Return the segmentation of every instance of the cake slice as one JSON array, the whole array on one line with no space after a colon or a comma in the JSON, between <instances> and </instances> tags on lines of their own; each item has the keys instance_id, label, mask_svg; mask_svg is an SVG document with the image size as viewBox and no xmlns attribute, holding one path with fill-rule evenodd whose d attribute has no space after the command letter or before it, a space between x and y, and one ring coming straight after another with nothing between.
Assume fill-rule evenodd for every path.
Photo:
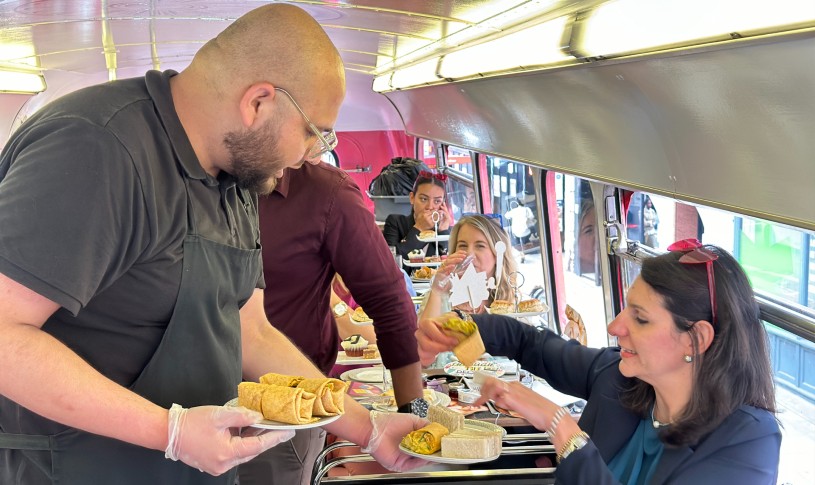
<instances>
[{"instance_id":1,"label":"cake slice","mask_svg":"<svg viewBox=\"0 0 815 485\"><path fill-rule=\"evenodd\" d=\"M441 456L447 458L476 459L481 459L495 457L501 454L502 446L502 436L500 432L465 427L458 430L443 437L441 441Z\"/></svg>"},{"instance_id":2,"label":"cake slice","mask_svg":"<svg viewBox=\"0 0 815 485\"><path fill-rule=\"evenodd\" d=\"M451 433L456 431L464 427L464 415L451 409L437 405L431 405L428 410L427 419L431 421L444 425Z\"/></svg>"}]
</instances>

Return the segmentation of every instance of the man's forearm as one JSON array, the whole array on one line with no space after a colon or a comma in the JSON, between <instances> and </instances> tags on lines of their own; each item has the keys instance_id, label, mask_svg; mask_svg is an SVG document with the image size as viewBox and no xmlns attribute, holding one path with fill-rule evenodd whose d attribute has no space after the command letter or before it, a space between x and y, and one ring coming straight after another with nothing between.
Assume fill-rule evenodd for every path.
<instances>
[{"instance_id":1,"label":"man's forearm","mask_svg":"<svg viewBox=\"0 0 815 485\"><path fill-rule=\"evenodd\" d=\"M397 406L405 404L423 395L423 391L421 379L421 366L419 361L397 369L392 369L391 372Z\"/></svg>"},{"instance_id":2,"label":"man's forearm","mask_svg":"<svg viewBox=\"0 0 815 485\"><path fill-rule=\"evenodd\" d=\"M3 324L0 334L0 366L3 370L0 380L0 394L38 414L62 424L156 450L165 450L168 438L167 411L110 380L98 372L62 343L35 326L24 324Z\"/></svg>"}]
</instances>

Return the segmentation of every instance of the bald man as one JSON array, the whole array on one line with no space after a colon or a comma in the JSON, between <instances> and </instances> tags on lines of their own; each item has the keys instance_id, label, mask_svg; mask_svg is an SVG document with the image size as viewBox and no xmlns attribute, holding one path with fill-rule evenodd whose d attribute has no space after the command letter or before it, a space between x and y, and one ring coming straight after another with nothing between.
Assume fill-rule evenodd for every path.
<instances>
[{"instance_id":1,"label":"bald man","mask_svg":"<svg viewBox=\"0 0 815 485\"><path fill-rule=\"evenodd\" d=\"M223 405L234 397L240 379L255 380L266 371L320 377L318 369L266 320L262 299L263 280L257 218L257 194L268 192L284 169L315 161L337 142L332 128L344 95L344 70L338 53L320 26L304 10L274 3L251 11L205 45L184 72L148 72L146 76L83 89L52 102L21 126L0 154L0 365L0 483L233 484L235 467L292 436L288 429L256 434L260 413ZM397 451L399 438L422 423L408 415L371 415L349 398L345 416L325 429L367 447L378 461L395 470L421 465Z\"/></svg>"}]
</instances>

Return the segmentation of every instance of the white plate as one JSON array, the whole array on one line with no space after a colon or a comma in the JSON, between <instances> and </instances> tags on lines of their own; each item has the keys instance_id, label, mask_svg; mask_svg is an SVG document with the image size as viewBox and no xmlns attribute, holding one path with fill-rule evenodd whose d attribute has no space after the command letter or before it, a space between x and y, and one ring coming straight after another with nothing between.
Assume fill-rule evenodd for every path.
<instances>
[{"instance_id":1,"label":"white plate","mask_svg":"<svg viewBox=\"0 0 815 485\"><path fill-rule=\"evenodd\" d=\"M269 420L265 419L255 424L250 425L250 427L273 430L295 429L305 429L324 426L339 419L343 415L334 415L336 416L321 417L315 422L303 424L292 424ZM226 403L225 406L232 407L237 407L238 398L234 398Z\"/></svg>"},{"instance_id":2,"label":"white plate","mask_svg":"<svg viewBox=\"0 0 815 485\"><path fill-rule=\"evenodd\" d=\"M404 453L430 462L448 464L468 464L492 461L499 457L500 453L494 456L483 458L450 458L441 456L441 451L428 455L416 453L406 448L400 444L399 449ZM500 429L505 437L506 435L506 430L499 426L493 424L475 420L471 420L465 419L464 427L483 429Z\"/></svg>"},{"instance_id":3,"label":"white plate","mask_svg":"<svg viewBox=\"0 0 815 485\"><path fill-rule=\"evenodd\" d=\"M428 404L433 405L437 405L446 407L452 402L450 397L448 395L434 390L433 399L428 400ZM374 403L371 408L378 411L387 412L397 412L397 405L390 405L383 403Z\"/></svg>"},{"instance_id":4,"label":"white plate","mask_svg":"<svg viewBox=\"0 0 815 485\"><path fill-rule=\"evenodd\" d=\"M366 383L383 383L383 367L378 367L354 369L342 373L340 377L342 381L352 381Z\"/></svg>"},{"instance_id":5,"label":"white plate","mask_svg":"<svg viewBox=\"0 0 815 485\"><path fill-rule=\"evenodd\" d=\"M403 259L403 265L407 267L418 267L427 266L436 267L441 265L441 262L415 262L415 263L405 259Z\"/></svg>"},{"instance_id":6,"label":"white plate","mask_svg":"<svg viewBox=\"0 0 815 485\"><path fill-rule=\"evenodd\" d=\"M433 280L429 278L427 279L419 278L411 277L411 281L414 283L429 283Z\"/></svg>"},{"instance_id":7,"label":"white plate","mask_svg":"<svg viewBox=\"0 0 815 485\"><path fill-rule=\"evenodd\" d=\"M369 364L373 365L382 363L381 356L373 359L368 359L361 357L348 357L344 351L339 351L336 360L336 364L345 365L360 365Z\"/></svg>"},{"instance_id":8,"label":"white plate","mask_svg":"<svg viewBox=\"0 0 815 485\"><path fill-rule=\"evenodd\" d=\"M494 314L496 315L500 315L509 317L514 318L519 318L539 316L547 312L545 310L540 312L526 312L512 313L508 313ZM492 314L492 313L488 307L486 312Z\"/></svg>"},{"instance_id":9,"label":"white plate","mask_svg":"<svg viewBox=\"0 0 815 485\"><path fill-rule=\"evenodd\" d=\"M480 360L473 363L473 365L469 367L465 367L461 362L455 361L446 364L443 369L446 374L461 377L472 378L474 370L483 370L492 373L495 377L499 377L505 373L503 368L493 362Z\"/></svg>"},{"instance_id":10,"label":"white plate","mask_svg":"<svg viewBox=\"0 0 815 485\"><path fill-rule=\"evenodd\" d=\"M422 242L445 242L449 241L450 236L451 235L448 234L444 235L436 235L435 237L427 238L421 238L417 237L418 240Z\"/></svg>"}]
</instances>

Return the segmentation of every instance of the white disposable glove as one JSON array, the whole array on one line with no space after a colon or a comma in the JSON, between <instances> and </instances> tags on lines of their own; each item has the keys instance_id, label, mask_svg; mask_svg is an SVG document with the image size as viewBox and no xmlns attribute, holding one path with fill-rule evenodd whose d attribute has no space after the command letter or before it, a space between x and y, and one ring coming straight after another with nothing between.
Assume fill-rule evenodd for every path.
<instances>
[{"instance_id":1,"label":"white disposable glove","mask_svg":"<svg viewBox=\"0 0 815 485\"><path fill-rule=\"evenodd\" d=\"M249 433L253 436L238 436L236 428L242 428L258 422L263 419L260 413L241 407L203 406L186 409L174 403L168 413L168 445L165 451L165 457L175 461L180 460L188 465L215 476L221 475L236 466L250 460L259 454L294 437L294 430L270 431L261 434Z\"/></svg>"},{"instance_id":2,"label":"white disposable glove","mask_svg":"<svg viewBox=\"0 0 815 485\"><path fill-rule=\"evenodd\" d=\"M367 446L360 450L364 453L369 453L382 465L392 471L400 472L407 471L425 465L427 461L402 453L399 449L399 445L403 437L409 433L426 425L428 421L415 415L402 413L382 413L375 411L370 411L370 418L373 430Z\"/></svg>"}]
</instances>

